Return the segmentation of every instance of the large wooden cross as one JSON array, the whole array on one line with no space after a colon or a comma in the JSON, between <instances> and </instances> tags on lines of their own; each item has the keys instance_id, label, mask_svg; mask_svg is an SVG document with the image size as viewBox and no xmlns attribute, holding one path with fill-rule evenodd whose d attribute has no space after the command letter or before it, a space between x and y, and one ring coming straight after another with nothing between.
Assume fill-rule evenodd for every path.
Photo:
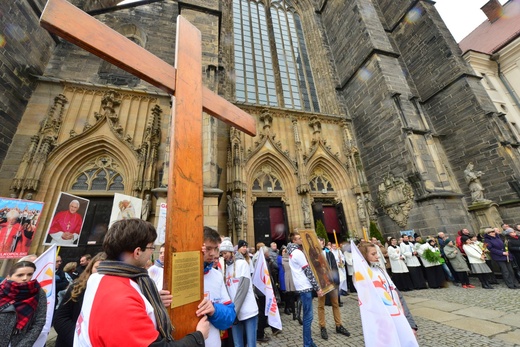
<instances>
[{"instance_id":1,"label":"large wooden cross","mask_svg":"<svg viewBox=\"0 0 520 347\"><path fill-rule=\"evenodd\" d=\"M165 289L171 289L170 279L172 274L171 257L173 252L200 251L203 243L203 188L202 165L202 110L207 113L253 136L257 133L254 118L202 85L202 52L200 31L180 15L177 20L177 37L175 59L175 68L64 0L49 0L40 19L41 26L48 30L174 96L170 138L170 164L167 203L168 201L165 264ZM198 319L194 313L197 309L198 301L170 310L170 316L175 327L175 337L179 338L194 330ZM199 276L202 299L203 277L201 269Z\"/></svg>"}]
</instances>

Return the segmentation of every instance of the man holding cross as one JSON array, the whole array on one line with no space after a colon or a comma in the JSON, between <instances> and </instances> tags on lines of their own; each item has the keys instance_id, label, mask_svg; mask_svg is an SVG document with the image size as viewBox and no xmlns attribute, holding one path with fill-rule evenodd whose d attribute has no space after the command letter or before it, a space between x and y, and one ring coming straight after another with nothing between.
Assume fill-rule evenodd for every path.
<instances>
[{"instance_id":1,"label":"man holding cross","mask_svg":"<svg viewBox=\"0 0 520 347\"><path fill-rule=\"evenodd\" d=\"M187 347L205 346L204 339L208 337L209 323L204 313L199 313L200 318L196 331L177 341L173 341L172 332L173 328L158 291L144 267L155 248L153 244L157 236L155 228L149 223L140 219L128 219L115 222L108 231L103 242L103 247L108 259L100 263L98 271L89 278L80 315L77 322L73 346L164 346ZM206 299L200 304L205 305Z\"/></svg>"},{"instance_id":2,"label":"man holding cross","mask_svg":"<svg viewBox=\"0 0 520 347\"><path fill-rule=\"evenodd\" d=\"M202 61L201 32L181 16L177 17L175 68L169 64L64 0L49 0L39 22L43 27L52 32L164 91L175 96L172 100L173 110L171 121L167 203L168 203L165 248L164 279L172 278L172 263L169 259L177 252L199 251L203 241L203 233L193 233L194 230L202 230L204 215L203 206L202 125L204 112L250 135L256 135L256 126L254 118L204 86L202 79ZM176 328L175 333L178 338L189 333L198 322L192 314L193 310L204 311L208 307L199 307L199 302L195 301L169 310L171 319ZM165 281L163 288L169 289L172 284ZM201 272L198 279L202 288L203 276ZM202 289L199 294L202 298Z\"/></svg>"}]
</instances>

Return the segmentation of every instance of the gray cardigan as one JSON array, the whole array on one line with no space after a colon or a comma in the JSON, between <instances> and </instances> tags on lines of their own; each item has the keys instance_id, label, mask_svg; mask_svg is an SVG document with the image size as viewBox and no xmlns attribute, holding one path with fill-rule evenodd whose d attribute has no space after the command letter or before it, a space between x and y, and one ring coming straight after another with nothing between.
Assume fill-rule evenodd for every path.
<instances>
[{"instance_id":1,"label":"gray cardigan","mask_svg":"<svg viewBox=\"0 0 520 347\"><path fill-rule=\"evenodd\" d=\"M34 315L28 325L26 325L22 331L18 334L13 335L14 328L16 324L16 312L13 310L5 310L0 313L0 347L7 347L10 343L12 347L28 347L33 346L40 334L46 322L47 300L44 290L40 288L39 293L39 301Z\"/></svg>"}]
</instances>

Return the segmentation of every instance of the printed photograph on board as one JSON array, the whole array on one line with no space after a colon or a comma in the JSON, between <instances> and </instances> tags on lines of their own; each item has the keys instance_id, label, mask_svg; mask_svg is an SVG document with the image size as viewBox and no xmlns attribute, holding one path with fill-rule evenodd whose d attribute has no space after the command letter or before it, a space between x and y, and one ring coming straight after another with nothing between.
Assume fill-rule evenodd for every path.
<instances>
[{"instance_id":1,"label":"printed photograph on board","mask_svg":"<svg viewBox=\"0 0 520 347\"><path fill-rule=\"evenodd\" d=\"M331 270L326 260L314 229L298 229L302 240L303 251L308 261L312 271L318 282L318 283L324 294L334 290L334 283L332 277Z\"/></svg>"},{"instance_id":2,"label":"printed photograph on board","mask_svg":"<svg viewBox=\"0 0 520 347\"><path fill-rule=\"evenodd\" d=\"M44 203L35 201L0 197L0 259L13 258L20 258L26 256L36 233L40 216L43 209Z\"/></svg>"},{"instance_id":3,"label":"printed photograph on board","mask_svg":"<svg viewBox=\"0 0 520 347\"><path fill-rule=\"evenodd\" d=\"M61 192L58 198L53 215L53 217L46 234L44 245L56 244L60 246L69 247L77 247L80 237L85 217L90 200L62 192Z\"/></svg>"},{"instance_id":4,"label":"printed photograph on board","mask_svg":"<svg viewBox=\"0 0 520 347\"><path fill-rule=\"evenodd\" d=\"M136 218L141 218L142 204L144 200L123 194L115 193L114 196L114 201L110 218L109 227L116 221L125 219Z\"/></svg>"}]
</instances>

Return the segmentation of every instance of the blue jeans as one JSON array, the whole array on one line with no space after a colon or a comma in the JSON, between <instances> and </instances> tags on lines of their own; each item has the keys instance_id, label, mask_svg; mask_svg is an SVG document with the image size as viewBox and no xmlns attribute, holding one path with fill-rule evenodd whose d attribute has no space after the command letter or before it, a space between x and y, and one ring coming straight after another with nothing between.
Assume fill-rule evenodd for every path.
<instances>
[{"instance_id":1,"label":"blue jeans","mask_svg":"<svg viewBox=\"0 0 520 347\"><path fill-rule=\"evenodd\" d=\"M234 344L235 347L244 347L244 333L246 334L247 342L247 347L256 347L257 334L257 329L258 315L250 318L242 321L239 320L237 324L232 326L232 332ZM263 312L258 313L263 315Z\"/></svg>"},{"instance_id":2,"label":"blue jeans","mask_svg":"<svg viewBox=\"0 0 520 347\"><path fill-rule=\"evenodd\" d=\"M303 323L303 337L304 347L310 347L315 346L312 339L311 326L313 319L312 292L305 292L300 294L300 299L302 303Z\"/></svg>"},{"instance_id":3,"label":"blue jeans","mask_svg":"<svg viewBox=\"0 0 520 347\"><path fill-rule=\"evenodd\" d=\"M446 263L442 263L442 267L446 276L447 276L450 281L454 282L455 280L449 268Z\"/></svg>"}]
</instances>

